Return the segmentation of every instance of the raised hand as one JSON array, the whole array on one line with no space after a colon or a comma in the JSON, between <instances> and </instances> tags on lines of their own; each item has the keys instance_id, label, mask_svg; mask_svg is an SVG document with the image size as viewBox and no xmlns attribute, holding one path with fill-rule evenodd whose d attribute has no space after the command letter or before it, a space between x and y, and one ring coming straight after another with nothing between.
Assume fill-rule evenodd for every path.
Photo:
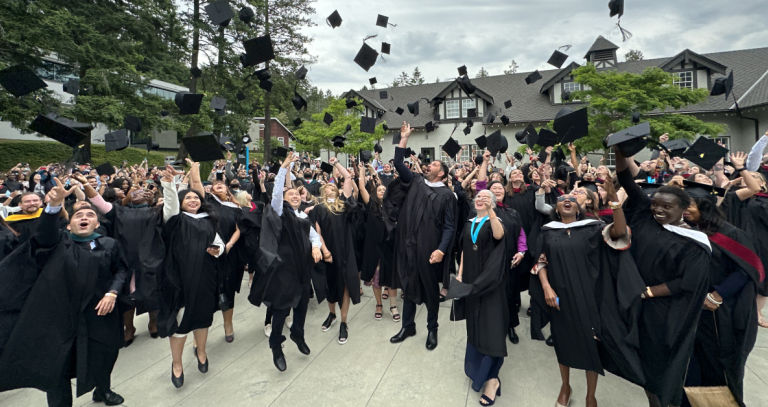
<instances>
[{"instance_id":1,"label":"raised hand","mask_svg":"<svg viewBox=\"0 0 768 407\"><path fill-rule=\"evenodd\" d=\"M669 141L669 137L668 133L666 133L659 137L659 142L662 143Z\"/></svg>"},{"instance_id":2,"label":"raised hand","mask_svg":"<svg viewBox=\"0 0 768 407\"><path fill-rule=\"evenodd\" d=\"M65 188L64 183L58 178L53 177L52 180L55 186L50 190L48 194L50 201L50 206L61 206L66 198L75 190L71 188L68 192Z\"/></svg>"},{"instance_id":3,"label":"raised hand","mask_svg":"<svg viewBox=\"0 0 768 407\"><path fill-rule=\"evenodd\" d=\"M732 162L735 169L740 169L744 167L747 156L745 153L741 152L733 152L735 153L731 153L730 158L731 156L731 162Z\"/></svg>"},{"instance_id":4,"label":"raised hand","mask_svg":"<svg viewBox=\"0 0 768 407\"><path fill-rule=\"evenodd\" d=\"M412 130L410 125L408 124L404 121L402 126L400 130L401 134L401 139L405 139L407 140L410 135Z\"/></svg>"}]
</instances>

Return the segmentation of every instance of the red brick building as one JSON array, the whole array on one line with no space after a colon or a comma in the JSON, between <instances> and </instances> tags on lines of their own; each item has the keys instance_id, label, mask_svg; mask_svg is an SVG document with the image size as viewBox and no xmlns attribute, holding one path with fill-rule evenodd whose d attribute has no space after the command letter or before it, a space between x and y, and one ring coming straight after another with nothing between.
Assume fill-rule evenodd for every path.
<instances>
[{"instance_id":1,"label":"red brick building","mask_svg":"<svg viewBox=\"0 0 768 407\"><path fill-rule=\"evenodd\" d=\"M290 147L290 142L295 139L293 134L285 125L275 118L271 118L271 122L270 126L271 130L271 136L278 139L282 143L284 147ZM249 133L252 137L256 134L254 127L258 124L258 136L260 139L264 137L265 123L265 117L255 117Z\"/></svg>"}]
</instances>

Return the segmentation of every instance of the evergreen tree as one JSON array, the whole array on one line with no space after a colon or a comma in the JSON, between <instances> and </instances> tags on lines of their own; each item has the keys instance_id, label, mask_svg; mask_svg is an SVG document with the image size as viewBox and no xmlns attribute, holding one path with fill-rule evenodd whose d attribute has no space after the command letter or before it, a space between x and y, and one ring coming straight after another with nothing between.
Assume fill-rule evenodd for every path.
<instances>
[{"instance_id":1,"label":"evergreen tree","mask_svg":"<svg viewBox=\"0 0 768 407\"><path fill-rule=\"evenodd\" d=\"M490 76L487 70L485 70L482 66L480 70L476 75L476 78L482 78Z\"/></svg>"}]
</instances>

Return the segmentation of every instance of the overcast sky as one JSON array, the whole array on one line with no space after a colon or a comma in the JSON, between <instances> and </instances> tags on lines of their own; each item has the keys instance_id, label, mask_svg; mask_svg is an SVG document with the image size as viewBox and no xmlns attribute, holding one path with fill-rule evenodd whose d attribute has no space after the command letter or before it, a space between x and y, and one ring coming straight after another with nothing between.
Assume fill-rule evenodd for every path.
<instances>
[{"instance_id":1,"label":"overcast sky","mask_svg":"<svg viewBox=\"0 0 768 407\"><path fill-rule=\"evenodd\" d=\"M310 53L319 59L310 68L309 77L314 85L337 94L367 85L369 77L377 77L380 87L384 87L404 70L410 74L417 65L428 82L449 80L457 75L457 66L466 65L471 78L483 67L492 75L501 75L514 59L519 66L518 72L552 69L546 62L554 50L563 45L571 45L569 63L574 61L583 65L585 53L598 36L602 35L619 46L619 60L624 61L624 54L631 49L641 49L646 59L670 57L687 48L698 53L705 53L764 47L768 47L768 5L766 0L731 0L726 2L707 0L625 0L625 12L620 24L635 36L623 43L619 32L611 33L617 21L616 17L610 18L606 0L403 0L352 1L348 0L320 0L315 3L317 13L312 18L318 25L305 31L315 39L309 47ZM366 42L378 51L382 41L390 43L393 49L384 64L380 58L368 73L352 61L368 35L379 35ZM336 9L344 20L340 27L333 29L324 20ZM396 27L382 28L375 25L378 14L386 15Z\"/></svg>"}]
</instances>

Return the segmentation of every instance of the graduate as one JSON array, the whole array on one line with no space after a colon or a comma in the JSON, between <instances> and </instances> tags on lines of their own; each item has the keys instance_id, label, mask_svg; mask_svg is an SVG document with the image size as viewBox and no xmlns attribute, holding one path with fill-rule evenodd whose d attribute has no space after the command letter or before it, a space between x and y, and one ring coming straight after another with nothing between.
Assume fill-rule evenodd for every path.
<instances>
[{"instance_id":1,"label":"graduate","mask_svg":"<svg viewBox=\"0 0 768 407\"><path fill-rule=\"evenodd\" d=\"M58 230L59 216L64 200L68 194L60 180L54 179L55 186L50 192L50 202L42 214L35 234L0 264L0 298L4 299L0 312L0 391L29 387L46 391L49 407L72 407L72 390L70 378L77 377L76 396L80 396L94 389L93 401L112 406L122 404L123 398L110 390L110 376L122 344L122 337L120 317L115 304L129 271L118 241L94 232L99 225L98 215L90 207L83 207L72 214L67 233Z\"/></svg>"},{"instance_id":2,"label":"graduate","mask_svg":"<svg viewBox=\"0 0 768 407\"><path fill-rule=\"evenodd\" d=\"M399 174L399 178L391 183L387 192L390 203L398 209L394 259L395 268L393 288L402 288L405 296L403 306L402 327L399 333L389 339L391 343L399 343L416 334L415 323L416 305L424 303L427 309L427 334L426 348L431 351L438 346L438 339L439 281L447 281L450 260L449 251L452 247L455 236L457 210L455 194L443 183L448 175L448 166L440 161L434 161L427 166L425 174L414 173L403 164L403 159L412 127L404 122L400 130L401 140L395 151L394 165Z\"/></svg>"},{"instance_id":3,"label":"graduate","mask_svg":"<svg viewBox=\"0 0 768 407\"><path fill-rule=\"evenodd\" d=\"M19 213L11 215L5 218L6 223L18 233L18 243L21 244L25 242L34 235L41 215L43 211L43 201L38 193L27 192L20 195L19 205L21 209Z\"/></svg>"},{"instance_id":4,"label":"graduate","mask_svg":"<svg viewBox=\"0 0 768 407\"><path fill-rule=\"evenodd\" d=\"M0 262L15 249L18 245L18 239L19 233L9 226L1 216L0 219Z\"/></svg>"},{"instance_id":5,"label":"graduate","mask_svg":"<svg viewBox=\"0 0 768 407\"><path fill-rule=\"evenodd\" d=\"M685 181L685 190L691 198L691 204L684 214L686 222L696 227L708 237L712 246L712 255L709 270L709 285L697 329L693 355L688 368L686 386L728 386L740 406L744 406L743 384L746 360L754 346L758 329L755 304L757 288L765 278L764 266L754 250L753 240L743 231L728 223L717 206L717 197L723 194L724 190L712 186Z\"/></svg>"},{"instance_id":6,"label":"graduate","mask_svg":"<svg viewBox=\"0 0 768 407\"><path fill-rule=\"evenodd\" d=\"M623 210L633 234L630 251L647 289L640 295L643 299L643 312L639 323L640 345L640 354L646 381L645 388L651 407L680 406L683 395L683 382L688 361L692 353L696 330L708 284L711 246L705 234L691 229L683 222L683 214L690 205L690 198L681 188L661 186L649 198L635 182L629 167L630 158L626 157L615 147L617 177L628 196Z\"/></svg>"},{"instance_id":7,"label":"graduate","mask_svg":"<svg viewBox=\"0 0 768 407\"><path fill-rule=\"evenodd\" d=\"M199 163L189 161L191 165L190 176L190 189L177 192L174 180L175 170L168 164L162 180L165 211L163 233L167 251L161 287L163 298L158 316L158 331L161 337L169 337L172 355L172 382L176 388L182 387L184 382L182 359L184 345L188 333L193 332L195 337L194 353L198 362L198 370L205 375L209 366L206 350L208 330L212 323L214 314L218 307L217 291L218 287L217 258L225 252L225 245L217 232L217 220L213 211L204 199L204 192L199 172Z\"/></svg>"},{"instance_id":8,"label":"graduate","mask_svg":"<svg viewBox=\"0 0 768 407\"><path fill-rule=\"evenodd\" d=\"M310 296L311 270L313 263L319 262L322 258L320 237L304 212L300 209L302 201L299 192L294 188L288 187L283 194L279 193L286 187L286 176L300 157L294 153L285 158L275 180L275 191L270 205L266 206L261 224L259 254L255 263L250 263L257 273L248 298L251 303L258 306L265 304L272 313L271 322L273 328L270 333L269 344L273 354L273 361L278 371L286 371L287 365L282 349L282 344L286 339L282 332L286 318L292 309L294 314L290 337L297 345L299 351L305 355L310 355L310 349L304 339L304 325ZM250 221L245 221L246 228L250 228ZM254 232L247 230L246 235Z\"/></svg>"}]
</instances>

